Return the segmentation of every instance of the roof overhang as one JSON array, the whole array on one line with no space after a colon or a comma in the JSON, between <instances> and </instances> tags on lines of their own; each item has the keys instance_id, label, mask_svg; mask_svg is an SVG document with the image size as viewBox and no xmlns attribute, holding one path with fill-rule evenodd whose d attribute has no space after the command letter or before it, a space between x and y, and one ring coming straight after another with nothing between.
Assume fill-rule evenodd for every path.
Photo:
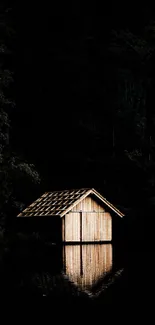
<instances>
[{"instance_id":1,"label":"roof overhang","mask_svg":"<svg viewBox=\"0 0 155 325\"><path fill-rule=\"evenodd\" d=\"M91 189L90 189L83 195L77 200L69 207L59 215L62 217L67 213L72 210L72 208L76 206L79 203L85 198L91 194L98 198L101 201L117 214L118 216L122 218L125 215L120 211L108 201L98 192L93 188Z\"/></svg>"}]
</instances>

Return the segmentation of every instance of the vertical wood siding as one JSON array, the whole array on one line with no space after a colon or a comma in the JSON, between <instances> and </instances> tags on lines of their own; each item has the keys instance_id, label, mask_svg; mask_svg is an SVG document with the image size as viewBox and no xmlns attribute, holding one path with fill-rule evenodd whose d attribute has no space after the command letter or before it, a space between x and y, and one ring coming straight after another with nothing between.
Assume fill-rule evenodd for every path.
<instances>
[{"instance_id":1,"label":"vertical wood siding","mask_svg":"<svg viewBox=\"0 0 155 325\"><path fill-rule=\"evenodd\" d=\"M65 241L65 215L62 219L62 241Z\"/></svg>"},{"instance_id":2,"label":"vertical wood siding","mask_svg":"<svg viewBox=\"0 0 155 325\"><path fill-rule=\"evenodd\" d=\"M80 241L80 213L69 213L65 215L65 241Z\"/></svg>"},{"instance_id":3,"label":"vertical wood siding","mask_svg":"<svg viewBox=\"0 0 155 325\"><path fill-rule=\"evenodd\" d=\"M102 205L97 202L90 196L87 197L75 206L72 210L73 211L82 211L80 210L85 211L105 211L105 210Z\"/></svg>"},{"instance_id":4,"label":"vertical wood siding","mask_svg":"<svg viewBox=\"0 0 155 325\"><path fill-rule=\"evenodd\" d=\"M111 241L112 239L112 219L110 214L105 212L105 213L98 212L100 213L92 212L83 212L82 215L82 241L107 241Z\"/></svg>"},{"instance_id":5,"label":"vertical wood siding","mask_svg":"<svg viewBox=\"0 0 155 325\"><path fill-rule=\"evenodd\" d=\"M74 242L78 242L82 240L83 242L104 241L112 241L112 219L110 213L106 212L104 208L94 200L90 197L87 197L73 208L72 211L65 215L62 219L62 235L63 241ZM81 212L82 210L82 218L81 217ZM81 237L82 234L82 239Z\"/></svg>"}]
</instances>

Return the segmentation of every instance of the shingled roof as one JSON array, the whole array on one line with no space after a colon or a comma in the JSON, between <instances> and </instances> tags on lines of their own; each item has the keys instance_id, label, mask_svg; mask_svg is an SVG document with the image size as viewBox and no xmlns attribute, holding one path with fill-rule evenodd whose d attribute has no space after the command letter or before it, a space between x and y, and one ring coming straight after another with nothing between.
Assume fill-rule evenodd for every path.
<instances>
[{"instance_id":1,"label":"shingled roof","mask_svg":"<svg viewBox=\"0 0 155 325\"><path fill-rule=\"evenodd\" d=\"M81 189L66 190L60 191L46 192L39 198L35 201L19 214L16 216L18 217L43 216L58 215L62 217L64 215L68 212L76 205L82 200L86 197L91 194L95 195L97 197L109 207L117 214L121 217L125 216L115 207L109 202L99 193L94 189L92 188L83 188Z\"/></svg>"}]
</instances>

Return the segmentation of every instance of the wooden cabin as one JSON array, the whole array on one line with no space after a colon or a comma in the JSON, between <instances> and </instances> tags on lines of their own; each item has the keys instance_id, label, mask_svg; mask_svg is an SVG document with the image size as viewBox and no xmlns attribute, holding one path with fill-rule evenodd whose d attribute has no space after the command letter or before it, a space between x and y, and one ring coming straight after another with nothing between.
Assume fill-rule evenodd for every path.
<instances>
[{"instance_id":1,"label":"wooden cabin","mask_svg":"<svg viewBox=\"0 0 155 325\"><path fill-rule=\"evenodd\" d=\"M28 221L29 227L31 222L34 227L34 231L45 228L48 232L55 235L55 241L57 236L62 242L69 243L78 243L85 242L83 243L98 242L111 242L113 233L112 226L113 220L118 218L119 219L123 217L123 213L121 212L108 201L98 192L93 188L83 188L85 189L69 190L47 192L44 194L29 206L18 215L18 219ZM45 227L43 227L43 223Z\"/></svg>"}]
</instances>

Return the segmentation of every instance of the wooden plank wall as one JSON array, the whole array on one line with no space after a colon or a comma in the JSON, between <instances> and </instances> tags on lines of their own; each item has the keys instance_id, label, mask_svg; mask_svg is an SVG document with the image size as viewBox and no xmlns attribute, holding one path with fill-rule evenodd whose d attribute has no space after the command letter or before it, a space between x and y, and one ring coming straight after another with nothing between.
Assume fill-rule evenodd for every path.
<instances>
[{"instance_id":1,"label":"wooden plank wall","mask_svg":"<svg viewBox=\"0 0 155 325\"><path fill-rule=\"evenodd\" d=\"M112 245L110 244L95 245L91 244L92 245L83 245L81 246L77 245L63 246L63 261L66 267L65 271L70 280L74 282L80 289L85 290L90 290L91 288L99 279L104 277L112 268Z\"/></svg>"},{"instance_id":2,"label":"wooden plank wall","mask_svg":"<svg viewBox=\"0 0 155 325\"><path fill-rule=\"evenodd\" d=\"M65 241L80 241L80 213L70 213L65 215Z\"/></svg>"},{"instance_id":3,"label":"wooden plank wall","mask_svg":"<svg viewBox=\"0 0 155 325\"><path fill-rule=\"evenodd\" d=\"M112 221L111 216L109 213L105 212L101 213L102 212L96 213L98 212L83 212L82 217L82 241L90 242L93 241L111 241L112 237Z\"/></svg>"},{"instance_id":4,"label":"wooden plank wall","mask_svg":"<svg viewBox=\"0 0 155 325\"><path fill-rule=\"evenodd\" d=\"M112 219L110 213L106 212L104 208L97 202L91 197L87 197L81 202L73 208L71 212L65 215L62 220L62 240L68 242L73 242L80 241L81 234L80 227L80 211L82 211L82 242L103 241L112 241Z\"/></svg>"},{"instance_id":5,"label":"wooden plank wall","mask_svg":"<svg viewBox=\"0 0 155 325\"><path fill-rule=\"evenodd\" d=\"M100 212L98 211L102 212L105 211L105 210L102 205L97 202L90 196L88 196L73 208L72 211L89 211Z\"/></svg>"}]
</instances>

